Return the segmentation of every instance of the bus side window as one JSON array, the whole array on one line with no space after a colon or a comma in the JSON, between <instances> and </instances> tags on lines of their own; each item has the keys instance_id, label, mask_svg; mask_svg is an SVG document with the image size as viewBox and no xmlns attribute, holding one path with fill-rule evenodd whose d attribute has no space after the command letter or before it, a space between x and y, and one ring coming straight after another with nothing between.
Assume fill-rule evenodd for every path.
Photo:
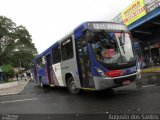
<instances>
[{"instance_id":1,"label":"bus side window","mask_svg":"<svg viewBox=\"0 0 160 120\"><path fill-rule=\"evenodd\" d=\"M58 46L58 47L52 50L52 54L53 64L55 64L61 62L61 57L60 46Z\"/></svg>"},{"instance_id":2,"label":"bus side window","mask_svg":"<svg viewBox=\"0 0 160 120\"><path fill-rule=\"evenodd\" d=\"M68 39L62 43L61 48L62 46L62 60L65 60L63 61L68 60L72 58L73 58L73 46L72 39L70 38Z\"/></svg>"}]
</instances>

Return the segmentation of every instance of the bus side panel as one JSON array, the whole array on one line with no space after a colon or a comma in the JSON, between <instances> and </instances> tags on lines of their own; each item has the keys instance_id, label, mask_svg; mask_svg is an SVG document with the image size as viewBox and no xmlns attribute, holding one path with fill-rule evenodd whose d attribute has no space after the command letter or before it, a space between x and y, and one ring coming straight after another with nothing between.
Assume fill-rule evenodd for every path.
<instances>
[{"instance_id":1,"label":"bus side panel","mask_svg":"<svg viewBox=\"0 0 160 120\"><path fill-rule=\"evenodd\" d=\"M46 69L44 68L42 68L38 70L39 81L40 83L40 77L41 79L43 84L49 85L48 76L47 78Z\"/></svg>"},{"instance_id":2,"label":"bus side panel","mask_svg":"<svg viewBox=\"0 0 160 120\"><path fill-rule=\"evenodd\" d=\"M73 34L71 37L72 37L73 49L73 58L62 62L62 77L66 87L67 85L65 78L67 73L68 75L68 73L71 74L74 79L75 83L76 83L76 87L79 88L81 88L81 85L79 77L78 68L77 64L76 51L75 42Z\"/></svg>"},{"instance_id":3,"label":"bus side panel","mask_svg":"<svg viewBox=\"0 0 160 120\"><path fill-rule=\"evenodd\" d=\"M62 74L61 70L62 66L61 68L61 63L57 63L52 65L53 70L53 74L52 72L53 76L54 82L56 86L65 86L65 84L63 80L62 79ZM57 84L57 82L58 82L58 83Z\"/></svg>"},{"instance_id":4,"label":"bus side panel","mask_svg":"<svg viewBox=\"0 0 160 120\"><path fill-rule=\"evenodd\" d=\"M76 85L77 88L81 88L79 77L77 68L76 59L73 58L73 59L68 60L63 62L62 65L62 71L63 81L65 84L66 87L67 85L66 81L67 81L65 77L66 77L67 74L71 74L75 81Z\"/></svg>"}]
</instances>

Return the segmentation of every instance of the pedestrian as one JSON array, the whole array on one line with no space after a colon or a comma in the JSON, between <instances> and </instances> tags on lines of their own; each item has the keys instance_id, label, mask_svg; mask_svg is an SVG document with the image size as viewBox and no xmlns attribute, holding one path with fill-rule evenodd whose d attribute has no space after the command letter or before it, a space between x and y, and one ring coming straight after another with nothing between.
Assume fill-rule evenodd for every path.
<instances>
[{"instance_id":1,"label":"pedestrian","mask_svg":"<svg viewBox=\"0 0 160 120\"><path fill-rule=\"evenodd\" d=\"M23 73L25 81L27 81L27 75L25 71L24 74Z\"/></svg>"},{"instance_id":2,"label":"pedestrian","mask_svg":"<svg viewBox=\"0 0 160 120\"><path fill-rule=\"evenodd\" d=\"M18 73L16 73L16 78L18 82Z\"/></svg>"},{"instance_id":3,"label":"pedestrian","mask_svg":"<svg viewBox=\"0 0 160 120\"><path fill-rule=\"evenodd\" d=\"M31 77L31 76L30 72L27 72L27 78L30 79Z\"/></svg>"}]
</instances>

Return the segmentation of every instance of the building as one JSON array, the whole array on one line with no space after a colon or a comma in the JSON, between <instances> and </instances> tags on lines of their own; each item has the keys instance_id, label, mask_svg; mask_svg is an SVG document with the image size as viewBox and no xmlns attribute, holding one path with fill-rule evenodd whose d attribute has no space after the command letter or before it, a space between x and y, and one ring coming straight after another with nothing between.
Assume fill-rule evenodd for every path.
<instances>
[{"instance_id":1,"label":"building","mask_svg":"<svg viewBox=\"0 0 160 120\"><path fill-rule=\"evenodd\" d=\"M135 0L132 4L125 9L112 20L115 22L122 22L127 25L132 34L134 45L135 49L136 48L138 56L140 57L142 62L149 66L151 65L155 65L160 64L160 0Z\"/></svg>"}]
</instances>

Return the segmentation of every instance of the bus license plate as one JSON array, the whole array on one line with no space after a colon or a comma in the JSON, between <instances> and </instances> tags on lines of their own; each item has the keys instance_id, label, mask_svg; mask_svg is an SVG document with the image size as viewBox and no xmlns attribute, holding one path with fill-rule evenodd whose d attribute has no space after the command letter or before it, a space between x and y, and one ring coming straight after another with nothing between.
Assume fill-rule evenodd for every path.
<instances>
[{"instance_id":1,"label":"bus license plate","mask_svg":"<svg viewBox=\"0 0 160 120\"><path fill-rule=\"evenodd\" d=\"M131 83L130 80L124 80L123 83L123 85L127 85Z\"/></svg>"}]
</instances>

